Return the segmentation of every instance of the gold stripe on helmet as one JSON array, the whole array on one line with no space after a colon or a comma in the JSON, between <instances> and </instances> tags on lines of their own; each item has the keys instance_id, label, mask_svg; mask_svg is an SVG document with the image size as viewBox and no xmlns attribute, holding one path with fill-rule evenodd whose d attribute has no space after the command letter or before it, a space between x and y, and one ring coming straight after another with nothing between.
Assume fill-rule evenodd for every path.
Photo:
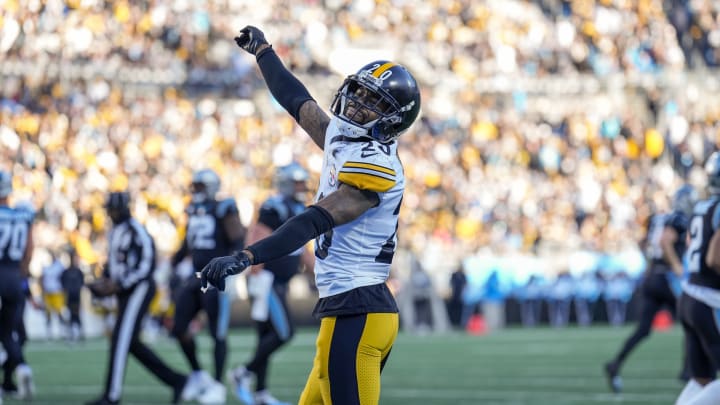
<instances>
[{"instance_id":1,"label":"gold stripe on helmet","mask_svg":"<svg viewBox=\"0 0 720 405\"><path fill-rule=\"evenodd\" d=\"M384 72L394 66L395 66L395 63L391 62L387 62L379 67L374 71L373 70L372 76L379 78L382 74Z\"/></svg>"}]
</instances>

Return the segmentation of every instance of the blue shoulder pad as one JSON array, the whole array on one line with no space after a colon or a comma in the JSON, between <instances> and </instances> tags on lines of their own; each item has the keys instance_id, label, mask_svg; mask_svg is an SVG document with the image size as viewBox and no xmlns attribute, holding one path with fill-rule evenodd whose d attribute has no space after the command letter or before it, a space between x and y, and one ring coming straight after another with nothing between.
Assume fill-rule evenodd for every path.
<instances>
[{"instance_id":1,"label":"blue shoulder pad","mask_svg":"<svg viewBox=\"0 0 720 405\"><path fill-rule=\"evenodd\" d=\"M34 222L34 221L36 214L35 210L31 208L25 207L16 207L15 209L14 207L15 215L20 218L26 222L30 223Z\"/></svg>"},{"instance_id":2,"label":"blue shoulder pad","mask_svg":"<svg viewBox=\"0 0 720 405\"><path fill-rule=\"evenodd\" d=\"M261 210L275 211L277 214L280 221L283 222L289 217L289 213L286 204L285 205L282 196L274 196L269 198L265 201L261 207Z\"/></svg>"},{"instance_id":3,"label":"blue shoulder pad","mask_svg":"<svg viewBox=\"0 0 720 405\"><path fill-rule=\"evenodd\" d=\"M236 202L233 198L227 198L217 202L216 210L217 218L222 218L230 214L238 213L238 208Z\"/></svg>"},{"instance_id":4,"label":"blue shoulder pad","mask_svg":"<svg viewBox=\"0 0 720 405\"><path fill-rule=\"evenodd\" d=\"M666 221L665 226L669 226L676 230L678 233L682 233L686 231L689 225L689 220L686 215L680 212L673 212L670 216L668 220Z\"/></svg>"}]
</instances>

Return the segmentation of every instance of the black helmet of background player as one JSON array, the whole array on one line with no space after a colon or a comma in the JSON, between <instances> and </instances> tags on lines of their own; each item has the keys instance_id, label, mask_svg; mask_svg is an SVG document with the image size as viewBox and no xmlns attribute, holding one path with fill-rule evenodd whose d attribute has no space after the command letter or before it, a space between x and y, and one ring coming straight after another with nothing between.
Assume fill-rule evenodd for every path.
<instances>
[{"instance_id":1,"label":"black helmet of background player","mask_svg":"<svg viewBox=\"0 0 720 405\"><path fill-rule=\"evenodd\" d=\"M220 188L220 178L212 169L202 169L194 172L192 178L191 186L192 202L195 203L201 203L209 200L213 200Z\"/></svg>"},{"instance_id":2,"label":"black helmet of background player","mask_svg":"<svg viewBox=\"0 0 720 405\"><path fill-rule=\"evenodd\" d=\"M130 198L128 192L122 191L124 192L109 192L105 205L108 214L114 224L118 224L123 222L130 218L130 210L129 206Z\"/></svg>"},{"instance_id":3,"label":"black helmet of background player","mask_svg":"<svg viewBox=\"0 0 720 405\"><path fill-rule=\"evenodd\" d=\"M9 197L12 191L12 175L8 172L0 169L0 198L5 198Z\"/></svg>"},{"instance_id":4,"label":"black helmet of background player","mask_svg":"<svg viewBox=\"0 0 720 405\"><path fill-rule=\"evenodd\" d=\"M708 179L708 189L711 194L716 195L720 195L720 153L716 151L712 153L705 163L705 169Z\"/></svg>"},{"instance_id":5,"label":"black helmet of background player","mask_svg":"<svg viewBox=\"0 0 720 405\"><path fill-rule=\"evenodd\" d=\"M405 67L388 61L376 61L364 66L355 74L348 76L338 91L331 106L332 113L338 118L338 127L343 134L359 137L370 137L382 143L389 143L393 141L412 125L419 113L421 102L420 92L416 81ZM376 113L377 118L369 119L370 112Z\"/></svg>"},{"instance_id":6,"label":"black helmet of background player","mask_svg":"<svg viewBox=\"0 0 720 405\"><path fill-rule=\"evenodd\" d=\"M291 164L284 166L278 168L274 180L275 186L280 194L287 198L291 198L299 202L305 202L307 190L307 181L310 175L303 167L296 163L291 163Z\"/></svg>"},{"instance_id":7,"label":"black helmet of background player","mask_svg":"<svg viewBox=\"0 0 720 405\"><path fill-rule=\"evenodd\" d=\"M695 203L698 199L698 194L696 190L689 184L685 184L678 189L675 193L673 197L672 204L674 211L681 212L688 216L692 215L693 208Z\"/></svg>"}]
</instances>

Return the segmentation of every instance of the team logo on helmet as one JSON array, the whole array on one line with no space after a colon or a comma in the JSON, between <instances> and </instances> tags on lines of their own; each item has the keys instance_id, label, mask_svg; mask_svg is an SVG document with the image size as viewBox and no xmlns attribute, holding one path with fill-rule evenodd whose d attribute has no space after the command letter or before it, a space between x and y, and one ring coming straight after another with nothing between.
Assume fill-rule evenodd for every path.
<instances>
[{"instance_id":1,"label":"team logo on helmet","mask_svg":"<svg viewBox=\"0 0 720 405\"><path fill-rule=\"evenodd\" d=\"M416 80L404 66L388 61L376 61L362 67L356 74L348 76L338 91L331 106L332 111L337 120L337 126L340 132L359 137L368 137L382 143L391 143L412 125L420 111L421 96Z\"/></svg>"}]
</instances>

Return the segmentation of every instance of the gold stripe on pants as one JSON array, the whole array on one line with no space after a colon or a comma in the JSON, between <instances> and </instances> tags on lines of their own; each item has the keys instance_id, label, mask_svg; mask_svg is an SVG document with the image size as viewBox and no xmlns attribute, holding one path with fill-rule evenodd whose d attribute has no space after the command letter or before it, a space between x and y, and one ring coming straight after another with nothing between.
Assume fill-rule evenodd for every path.
<instances>
[{"instance_id":1,"label":"gold stripe on pants","mask_svg":"<svg viewBox=\"0 0 720 405\"><path fill-rule=\"evenodd\" d=\"M398 313L370 313L350 316L328 317L322 319L316 343L316 354L312 368L298 405L330 405L334 403L342 405L378 405L380 394L380 372L398 334Z\"/></svg>"}]
</instances>

